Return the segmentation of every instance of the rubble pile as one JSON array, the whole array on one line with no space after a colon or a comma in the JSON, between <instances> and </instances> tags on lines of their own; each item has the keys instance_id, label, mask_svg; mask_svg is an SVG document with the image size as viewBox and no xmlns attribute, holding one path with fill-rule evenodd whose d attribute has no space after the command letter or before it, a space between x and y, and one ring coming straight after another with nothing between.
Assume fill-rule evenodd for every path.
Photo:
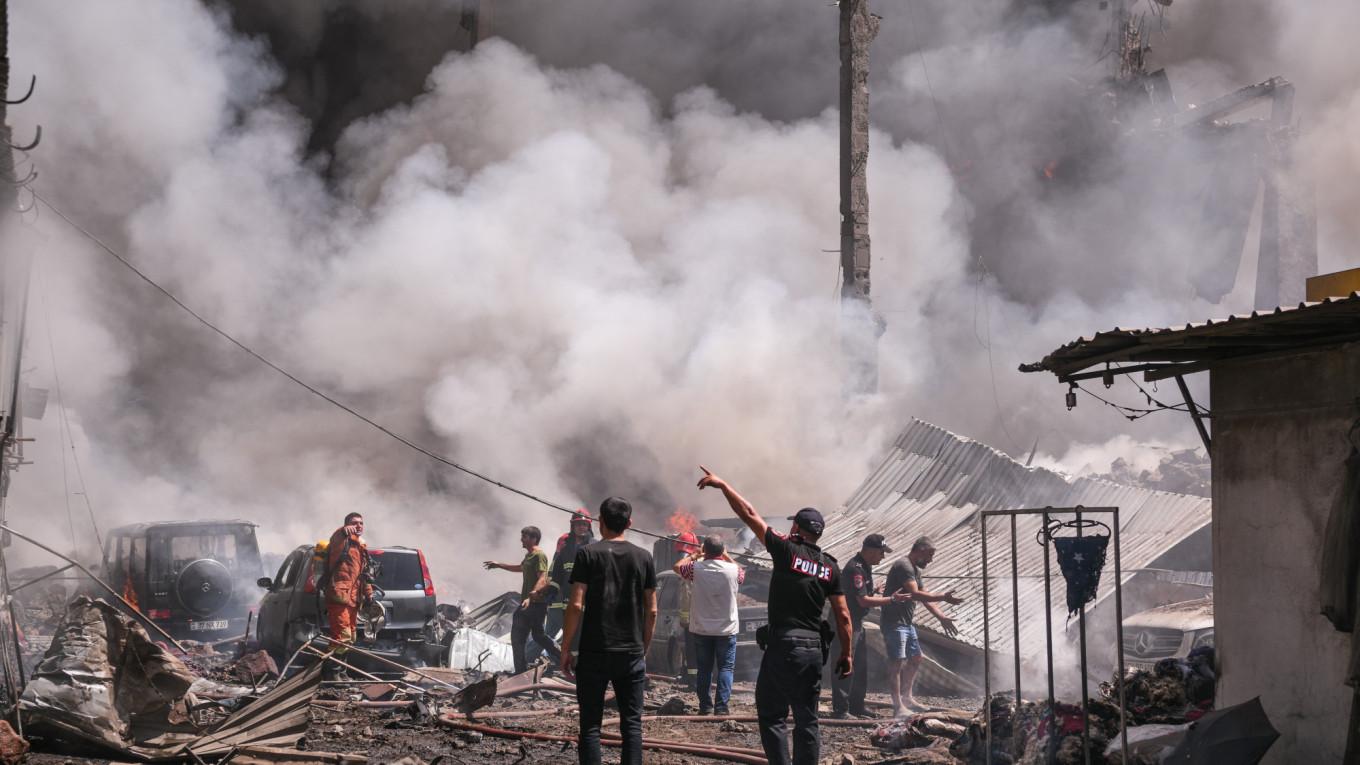
<instances>
[{"instance_id":1,"label":"rubble pile","mask_svg":"<svg viewBox=\"0 0 1360 765\"><path fill-rule=\"evenodd\" d=\"M1197 719L1213 708L1215 688L1214 656L1213 648L1197 648L1184 660L1172 658L1159 661L1151 671L1134 669L1127 674L1124 685L1129 725L1160 724L1176 725ZM1108 682L1100 684L1100 691L1105 700L1117 704L1119 699L1119 679L1117 674Z\"/></svg>"},{"instance_id":2,"label":"rubble pile","mask_svg":"<svg viewBox=\"0 0 1360 765\"><path fill-rule=\"evenodd\" d=\"M1083 713L1080 705L1059 702L1050 707L1047 701L1022 702L1018 709L1010 695L996 694L991 699L991 762L1000 765L1037 765L1051 761L1060 765L1080 765L1085 762L1082 749ZM1117 705L1094 699L1089 702L1087 720L1091 752L1103 752L1110 741L1117 739L1120 729L1120 715ZM985 714L980 711L950 747L952 754L969 765L986 763L987 725ZM1098 754L1092 761L1099 761Z\"/></svg>"}]
</instances>

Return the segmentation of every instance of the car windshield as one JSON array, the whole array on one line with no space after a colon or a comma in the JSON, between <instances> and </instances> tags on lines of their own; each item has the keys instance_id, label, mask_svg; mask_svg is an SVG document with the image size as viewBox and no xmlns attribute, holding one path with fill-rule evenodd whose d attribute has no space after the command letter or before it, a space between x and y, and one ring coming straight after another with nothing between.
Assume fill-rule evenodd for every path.
<instances>
[{"instance_id":1,"label":"car windshield","mask_svg":"<svg viewBox=\"0 0 1360 765\"><path fill-rule=\"evenodd\" d=\"M154 579L174 576L194 561L208 558L217 561L234 574L252 579L257 576L261 565L253 528L247 527L186 527L147 536L150 548L149 565L150 575Z\"/></svg>"},{"instance_id":2,"label":"car windshield","mask_svg":"<svg viewBox=\"0 0 1360 765\"><path fill-rule=\"evenodd\" d=\"M374 550L373 555L379 566L375 584L381 589L397 591L404 590L424 590L424 579L418 556L415 551L382 551Z\"/></svg>"}]
</instances>

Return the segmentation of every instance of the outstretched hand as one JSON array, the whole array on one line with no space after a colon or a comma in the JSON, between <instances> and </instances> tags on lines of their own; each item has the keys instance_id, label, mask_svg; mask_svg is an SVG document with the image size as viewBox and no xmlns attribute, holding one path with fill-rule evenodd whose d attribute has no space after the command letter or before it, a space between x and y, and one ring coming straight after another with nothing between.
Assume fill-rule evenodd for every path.
<instances>
[{"instance_id":1,"label":"outstretched hand","mask_svg":"<svg viewBox=\"0 0 1360 765\"><path fill-rule=\"evenodd\" d=\"M488 570L494 569L499 567L497 562L488 560L483 562L484 568Z\"/></svg>"},{"instance_id":2,"label":"outstretched hand","mask_svg":"<svg viewBox=\"0 0 1360 765\"><path fill-rule=\"evenodd\" d=\"M954 620L946 617L938 619L946 635L951 638L957 636L959 632Z\"/></svg>"},{"instance_id":3,"label":"outstretched hand","mask_svg":"<svg viewBox=\"0 0 1360 765\"><path fill-rule=\"evenodd\" d=\"M963 599L954 595L954 591L950 590L944 596L943 601L951 605L958 605L962 603Z\"/></svg>"},{"instance_id":4,"label":"outstretched hand","mask_svg":"<svg viewBox=\"0 0 1360 765\"><path fill-rule=\"evenodd\" d=\"M714 474L708 469L701 465L701 469L705 474L699 481L697 485L700 490L707 488L716 488L721 489L727 484L724 480Z\"/></svg>"}]
</instances>

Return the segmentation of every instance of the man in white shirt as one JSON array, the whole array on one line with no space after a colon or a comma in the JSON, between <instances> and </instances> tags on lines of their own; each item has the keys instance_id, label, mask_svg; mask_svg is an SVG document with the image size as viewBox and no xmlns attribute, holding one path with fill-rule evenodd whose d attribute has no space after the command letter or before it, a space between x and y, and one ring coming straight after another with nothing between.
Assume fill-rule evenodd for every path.
<instances>
[{"instance_id":1,"label":"man in white shirt","mask_svg":"<svg viewBox=\"0 0 1360 765\"><path fill-rule=\"evenodd\" d=\"M692 583L689 631L693 638L697 668L697 691L700 714L726 715L732 686L739 626L737 595L738 587L744 580L745 571L726 554L723 541L717 535L704 538L701 550L678 560L672 569L684 579ZM715 663L718 668L716 692L710 696Z\"/></svg>"}]
</instances>

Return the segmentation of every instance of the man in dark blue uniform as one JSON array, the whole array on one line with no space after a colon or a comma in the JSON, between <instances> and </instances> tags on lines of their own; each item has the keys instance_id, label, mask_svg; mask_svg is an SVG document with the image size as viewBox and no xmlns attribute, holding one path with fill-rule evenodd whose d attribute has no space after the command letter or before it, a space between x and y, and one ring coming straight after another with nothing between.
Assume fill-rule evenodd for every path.
<instances>
[{"instance_id":1,"label":"man in dark blue uniform","mask_svg":"<svg viewBox=\"0 0 1360 765\"><path fill-rule=\"evenodd\" d=\"M852 716L863 719L878 717L866 709L865 702L869 671L866 633L863 624L864 619L870 609L910 599L910 594L905 592L883 596L877 595L873 580L872 567L881 562L886 554L893 552L881 534L870 534L864 540L861 550L845 565L841 577L842 589L846 597L853 633L853 654L855 661L855 672L848 678L838 677L833 680L832 689L833 718L844 719Z\"/></svg>"},{"instance_id":2,"label":"man in dark blue uniform","mask_svg":"<svg viewBox=\"0 0 1360 765\"><path fill-rule=\"evenodd\" d=\"M793 521L787 538L770 529L755 508L722 479L703 468L705 476L697 483L700 489L712 487L721 490L735 514L762 540L774 563L768 598L768 637L756 685L756 705L763 750L770 765L816 765L819 759L820 739L817 708L823 666L830 637L823 637L821 616L825 605L830 600L841 650L836 669L841 677L852 674L852 636L850 620L837 561L816 545L824 529L824 519L815 508L804 508L789 518ZM791 709L794 720L793 757L788 752L786 719Z\"/></svg>"}]
</instances>

